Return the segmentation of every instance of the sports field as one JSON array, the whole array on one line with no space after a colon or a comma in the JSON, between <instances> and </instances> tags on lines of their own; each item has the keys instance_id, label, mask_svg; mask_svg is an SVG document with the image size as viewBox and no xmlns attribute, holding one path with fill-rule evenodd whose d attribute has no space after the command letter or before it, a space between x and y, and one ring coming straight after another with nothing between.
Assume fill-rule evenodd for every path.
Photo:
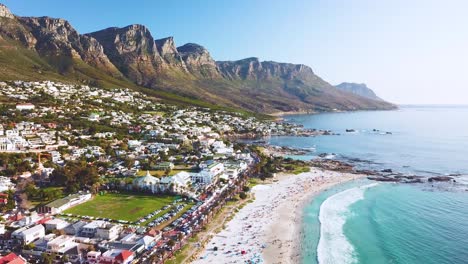
<instances>
[{"instance_id":1,"label":"sports field","mask_svg":"<svg viewBox=\"0 0 468 264\"><path fill-rule=\"evenodd\" d=\"M133 222L166 205L171 203L175 200L175 196L165 195L156 196L136 194L123 194L107 193L109 194L98 195L89 201L69 209L64 212L66 214L71 214L85 216L89 216L101 218L109 218L115 220L124 220Z\"/></svg>"}]
</instances>

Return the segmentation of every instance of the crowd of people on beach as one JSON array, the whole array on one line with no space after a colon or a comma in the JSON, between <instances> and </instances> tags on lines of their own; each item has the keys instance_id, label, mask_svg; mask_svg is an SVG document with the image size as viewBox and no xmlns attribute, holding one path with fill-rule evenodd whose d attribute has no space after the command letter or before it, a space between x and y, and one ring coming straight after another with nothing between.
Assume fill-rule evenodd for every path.
<instances>
[{"instance_id":1,"label":"crowd of people on beach","mask_svg":"<svg viewBox=\"0 0 468 264\"><path fill-rule=\"evenodd\" d=\"M214 235L205 248L204 252L193 263L197 264L212 263L299 263L300 255L300 241L304 236L301 226L302 215L299 211L309 196L335 185L359 176L312 168L310 172L294 175L280 174L273 183L266 185L257 185L252 188L255 198L254 202L248 204L239 211L220 233Z\"/></svg>"}]
</instances>

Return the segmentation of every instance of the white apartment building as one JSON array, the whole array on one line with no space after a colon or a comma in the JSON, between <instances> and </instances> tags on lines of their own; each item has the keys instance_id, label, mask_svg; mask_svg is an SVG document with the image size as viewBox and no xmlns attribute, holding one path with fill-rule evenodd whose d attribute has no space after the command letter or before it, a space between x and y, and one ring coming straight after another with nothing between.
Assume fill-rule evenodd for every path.
<instances>
[{"instance_id":1,"label":"white apartment building","mask_svg":"<svg viewBox=\"0 0 468 264\"><path fill-rule=\"evenodd\" d=\"M22 228L15 230L12 234L12 238L20 240L23 244L29 244L36 240L41 238L45 236L45 230L44 226L40 225L38 225L28 228Z\"/></svg>"}]
</instances>

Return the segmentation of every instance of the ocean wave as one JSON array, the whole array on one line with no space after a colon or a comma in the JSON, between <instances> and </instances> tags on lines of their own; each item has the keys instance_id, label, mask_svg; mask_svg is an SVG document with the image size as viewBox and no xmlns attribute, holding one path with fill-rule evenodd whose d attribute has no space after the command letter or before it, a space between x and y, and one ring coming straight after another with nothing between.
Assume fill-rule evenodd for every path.
<instances>
[{"instance_id":1,"label":"ocean wave","mask_svg":"<svg viewBox=\"0 0 468 264\"><path fill-rule=\"evenodd\" d=\"M323 264L330 264L341 263L339 264L355 263L356 261L354 249L343 233L343 227L346 221L346 214L349 210L349 206L364 198L364 191L369 188L377 185L379 183L374 183L362 186L349 189L331 196L323 202L320 208L319 218L320 224L320 237L317 252L318 263Z\"/></svg>"}]
</instances>

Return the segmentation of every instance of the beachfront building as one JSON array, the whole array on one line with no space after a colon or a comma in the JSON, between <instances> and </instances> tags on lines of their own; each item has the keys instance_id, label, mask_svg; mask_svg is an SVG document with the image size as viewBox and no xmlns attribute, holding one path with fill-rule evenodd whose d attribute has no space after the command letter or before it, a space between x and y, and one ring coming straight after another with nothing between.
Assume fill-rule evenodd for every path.
<instances>
[{"instance_id":1,"label":"beachfront building","mask_svg":"<svg viewBox=\"0 0 468 264\"><path fill-rule=\"evenodd\" d=\"M217 162L211 161L207 161L207 162L200 164L201 171L197 173L193 173L191 176L192 182L197 183L206 184L210 184L218 178L224 171L224 164Z\"/></svg>"}]
</instances>

